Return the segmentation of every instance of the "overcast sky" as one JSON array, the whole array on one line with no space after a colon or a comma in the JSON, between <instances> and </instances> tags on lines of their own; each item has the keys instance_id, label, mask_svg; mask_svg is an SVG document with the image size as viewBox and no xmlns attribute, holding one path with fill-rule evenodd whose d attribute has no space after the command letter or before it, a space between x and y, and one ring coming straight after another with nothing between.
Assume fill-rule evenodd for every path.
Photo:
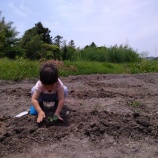
<instances>
[{"instance_id":1,"label":"overcast sky","mask_svg":"<svg viewBox=\"0 0 158 158\"><path fill-rule=\"evenodd\" d=\"M149 52L148 56L158 56L158 0L0 0L0 11L2 11L2 16L4 16L7 22L11 20L14 24L13 25L19 33L19 36L22 36L26 30L31 28L35 26L35 23L42 22L44 27L48 27L51 32L51 36L54 37L58 35L62 36L68 43L70 40L74 40L76 47L82 48L87 45L90 45L93 41L98 46L105 46L109 47L115 45L125 44L129 44L133 49L138 51L139 53L144 52Z\"/></svg>"}]
</instances>

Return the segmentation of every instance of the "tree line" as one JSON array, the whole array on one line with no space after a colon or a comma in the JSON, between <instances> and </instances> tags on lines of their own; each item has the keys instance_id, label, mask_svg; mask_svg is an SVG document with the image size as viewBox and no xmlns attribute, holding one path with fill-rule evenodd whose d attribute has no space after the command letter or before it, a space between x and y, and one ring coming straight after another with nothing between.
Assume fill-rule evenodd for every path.
<instances>
[{"instance_id":1,"label":"tree line","mask_svg":"<svg viewBox=\"0 0 158 158\"><path fill-rule=\"evenodd\" d=\"M18 34L18 32L14 26L13 28L13 22L6 22L5 17L2 17L1 11L0 13L0 58L2 58L6 57L10 59L22 58L26 58L32 60L46 59L63 60L68 60L72 61L81 60L95 61L104 62L114 62L118 63L123 62L134 62L140 60L139 54L135 51L128 45L121 45L119 46L115 45L108 48L106 46L102 46L98 47L93 41L90 45L88 45L83 48L76 47L75 44L74 40L70 40L68 43L64 40L62 36L58 35L53 38L50 34L51 33L50 29L43 26L42 22L40 22L36 23L33 27L25 31L24 35L20 38L17 38Z\"/></svg>"}]
</instances>

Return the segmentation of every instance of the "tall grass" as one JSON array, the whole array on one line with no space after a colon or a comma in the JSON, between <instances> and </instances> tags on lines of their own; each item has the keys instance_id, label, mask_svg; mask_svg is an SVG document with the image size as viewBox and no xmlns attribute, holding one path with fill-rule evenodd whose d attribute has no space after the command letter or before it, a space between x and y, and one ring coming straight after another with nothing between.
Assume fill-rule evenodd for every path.
<instances>
[{"instance_id":1,"label":"tall grass","mask_svg":"<svg viewBox=\"0 0 158 158\"><path fill-rule=\"evenodd\" d=\"M137 63L129 63L124 65L124 66L126 70L125 72L128 73L132 74L141 73L147 73L158 72L158 60L148 60L150 61L146 60L142 60L141 62Z\"/></svg>"},{"instance_id":2,"label":"tall grass","mask_svg":"<svg viewBox=\"0 0 158 158\"><path fill-rule=\"evenodd\" d=\"M37 77L39 68L39 62L37 61L24 60L24 59L11 60L6 58L2 58L4 59L0 59L0 79L3 80L18 80L26 78L32 78Z\"/></svg>"},{"instance_id":3,"label":"tall grass","mask_svg":"<svg viewBox=\"0 0 158 158\"><path fill-rule=\"evenodd\" d=\"M61 75L64 76L73 75L77 75L86 74L84 75L93 74L104 74L115 73L119 73L123 72L123 66L120 64L104 62L99 62L83 61L74 61L76 62L65 61L64 63L65 67L72 67L77 69L64 69L60 70Z\"/></svg>"},{"instance_id":4,"label":"tall grass","mask_svg":"<svg viewBox=\"0 0 158 158\"><path fill-rule=\"evenodd\" d=\"M59 69L60 76L78 75L82 75L82 74L86 75L91 74L126 74L126 73L130 74L143 73L147 73L158 72L158 61L150 61L144 60L140 62L130 63L125 63L121 64L105 62L101 62L81 61L74 61L76 62L65 61L63 67ZM38 78L39 72L40 62L38 61L32 61L24 59L10 60L6 58L2 58L4 59L0 59L0 80L20 80L26 78Z\"/></svg>"}]
</instances>

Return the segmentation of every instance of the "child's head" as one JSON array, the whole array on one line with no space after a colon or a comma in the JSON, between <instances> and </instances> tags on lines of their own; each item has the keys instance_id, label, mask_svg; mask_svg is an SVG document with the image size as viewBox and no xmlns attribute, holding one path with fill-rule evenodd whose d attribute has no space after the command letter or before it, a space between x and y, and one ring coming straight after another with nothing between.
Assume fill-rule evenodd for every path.
<instances>
[{"instance_id":1,"label":"child's head","mask_svg":"<svg viewBox=\"0 0 158 158\"><path fill-rule=\"evenodd\" d=\"M41 80L42 84L47 85L51 85L57 82L58 80L58 70L53 64L49 63L46 63L42 65L40 71L40 82Z\"/></svg>"}]
</instances>

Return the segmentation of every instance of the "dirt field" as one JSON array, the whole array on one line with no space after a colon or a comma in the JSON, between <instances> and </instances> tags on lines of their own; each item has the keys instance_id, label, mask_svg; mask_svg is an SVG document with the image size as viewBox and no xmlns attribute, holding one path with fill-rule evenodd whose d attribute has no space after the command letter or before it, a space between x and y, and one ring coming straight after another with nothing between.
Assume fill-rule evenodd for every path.
<instances>
[{"instance_id":1,"label":"dirt field","mask_svg":"<svg viewBox=\"0 0 158 158\"><path fill-rule=\"evenodd\" d=\"M61 79L68 88L69 92L62 115L64 118L64 122L48 127L43 124L39 127L36 122L36 117L29 114L20 118L14 118L15 115L30 108L30 88L36 83L36 79L32 80L25 80L18 82L4 81L0 81L0 158L44 158L42 157L50 158L158 158L158 73L153 74L121 75L100 75L78 76L72 76Z\"/></svg>"}]
</instances>

